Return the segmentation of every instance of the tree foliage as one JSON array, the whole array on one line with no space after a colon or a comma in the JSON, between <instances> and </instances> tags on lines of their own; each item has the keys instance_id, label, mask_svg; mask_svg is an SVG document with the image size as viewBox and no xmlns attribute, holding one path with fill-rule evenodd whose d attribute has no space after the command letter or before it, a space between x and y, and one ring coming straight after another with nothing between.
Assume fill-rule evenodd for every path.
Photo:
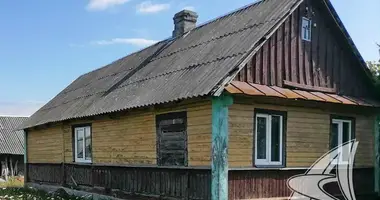
<instances>
[{"instance_id":1,"label":"tree foliage","mask_svg":"<svg viewBox=\"0 0 380 200\"><path fill-rule=\"evenodd\" d=\"M378 62L371 61L367 62L367 64L373 76L373 77L376 82L376 83L380 83L380 63Z\"/></svg>"},{"instance_id":2,"label":"tree foliage","mask_svg":"<svg viewBox=\"0 0 380 200\"><path fill-rule=\"evenodd\" d=\"M380 85L380 57L378 61L368 61L367 64L373 76L374 80L375 80L377 85ZM378 44L377 44L379 51L379 58L380 56L380 45Z\"/></svg>"}]
</instances>

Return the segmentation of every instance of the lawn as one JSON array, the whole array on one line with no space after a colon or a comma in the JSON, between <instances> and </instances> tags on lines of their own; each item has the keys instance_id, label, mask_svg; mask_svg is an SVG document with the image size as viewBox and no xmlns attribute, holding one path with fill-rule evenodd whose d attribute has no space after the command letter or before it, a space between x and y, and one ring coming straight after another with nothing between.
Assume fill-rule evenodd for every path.
<instances>
[{"instance_id":1,"label":"lawn","mask_svg":"<svg viewBox=\"0 0 380 200\"><path fill-rule=\"evenodd\" d=\"M74 196L67 195L66 193L60 193L62 194L56 193L49 193L31 188L1 188L0 191L0 199L3 200L90 200L90 198L86 198Z\"/></svg>"},{"instance_id":2,"label":"lawn","mask_svg":"<svg viewBox=\"0 0 380 200\"><path fill-rule=\"evenodd\" d=\"M8 181L4 182L0 182L0 200L89 200L89 198L78 197L76 196L71 196L62 190L58 192L54 193L49 193L31 188L24 188L24 179L22 178L16 177L14 178L10 178Z\"/></svg>"},{"instance_id":3,"label":"lawn","mask_svg":"<svg viewBox=\"0 0 380 200\"><path fill-rule=\"evenodd\" d=\"M0 182L0 188L6 188L10 187L15 188L13 187L18 188L25 186L24 185L24 178L22 177L11 177L13 178L9 178L8 181L4 182Z\"/></svg>"}]
</instances>

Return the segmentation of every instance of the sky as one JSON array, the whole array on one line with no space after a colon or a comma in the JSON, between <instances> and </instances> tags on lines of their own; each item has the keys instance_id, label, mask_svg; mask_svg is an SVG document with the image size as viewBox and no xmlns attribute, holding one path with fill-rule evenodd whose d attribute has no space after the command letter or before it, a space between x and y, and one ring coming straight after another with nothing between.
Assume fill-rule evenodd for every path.
<instances>
[{"instance_id":1,"label":"sky","mask_svg":"<svg viewBox=\"0 0 380 200\"><path fill-rule=\"evenodd\" d=\"M173 15L184 8L196 11L199 16L198 23L203 23L243 6L251 3L255 0L148 0L65 0L58 1L46 0L28 1L0 0L0 115L19 116L29 116L52 98L82 74L98 68L110 63L115 60L170 36L173 29ZM380 0L331 0L345 26L365 60L379 60L379 54L376 47L376 42L380 42L380 25L378 21L380 4Z\"/></svg>"}]
</instances>

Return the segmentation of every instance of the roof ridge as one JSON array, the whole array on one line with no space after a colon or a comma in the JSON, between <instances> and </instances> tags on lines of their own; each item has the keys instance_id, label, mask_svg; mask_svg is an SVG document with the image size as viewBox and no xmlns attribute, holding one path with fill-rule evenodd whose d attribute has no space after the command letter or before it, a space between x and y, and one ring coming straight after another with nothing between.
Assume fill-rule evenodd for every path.
<instances>
[{"instance_id":1,"label":"roof ridge","mask_svg":"<svg viewBox=\"0 0 380 200\"><path fill-rule=\"evenodd\" d=\"M168 39L164 39L155 43L151 45L134 52L131 53L116 60L110 63L98 68L83 74L78 77L78 78L85 75L99 70L111 65L116 62L120 61L120 60L125 58L139 53L147 49L157 45L161 43L166 41L170 41L169 39L171 38L166 38Z\"/></svg>"},{"instance_id":2,"label":"roof ridge","mask_svg":"<svg viewBox=\"0 0 380 200\"><path fill-rule=\"evenodd\" d=\"M182 52L196 47L205 44L207 44L216 40L218 40L232 35L237 33L245 31L264 24L272 21L278 20L278 18L274 18L274 19L267 20L263 22L251 24L252 25L245 26L237 30L225 33L216 37L212 37L211 39L183 48L178 48L177 51L174 51L162 56L156 57L156 59L152 59L151 61L159 60L159 59L168 57L180 52Z\"/></svg>"},{"instance_id":3,"label":"roof ridge","mask_svg":"<svg viewBox=\"0 0 380 200\"><path fill-rule=\"evenodd\" d=\"M178 39L184 35L188 33L203 27L207 25L234 14L249 8L265 1L267 0L256 0L256 1L250 4L246 5L228 13L210 20L203 23L199 25L193 29L187 32L182 35L175 38L171 37L162 40L154 44L132 53L118 59L106 65L83 74L78 77L79 78L85 75L95 72L113 64L125 58L139 53L147 49L166 41L169 42L173 40L174 41ZM210 40L205 41L191 46L185 47L182 51L181 48L176 50L178 51L171 52L166 55L158 57L156 58L158 59L152 59L151 61L159 60L159 59L167 57L179 52L184 51L188 49L191 49L191 47L195 47L212 41L218 39L231 35L233 33L237 33L237 32L245 30L249 28L244 27L236 31L226 33ZM133 70L133 68L128 68L128 69L101 77L95 80L100 80L107 77L122 73L129 70ZM82 87L80 87L66 91L62 91L64 95L65 94L69 93L69 92L77 90L86 86L90 84L90 82L88 83ZM265 24L263 23L257 23L257 24L250 25L254 27L254 25Z\"/></svg>"},{"instance_id":4,"label":"roof ridge","mask_svg":"<svg viewBox=\"0 0 380 200\"><path fill-rule=\"evenodd\" d=\"M0 118L13 118L11 119L18 118L29 118L27 116L23 116L11 115L0 115Z\"/></svg>"},{"instance_id":5,"label":"roof ridge","mask_svg":"<svg viewBox=\"0 0 380 200\"><path fill-rule=\"evenodd\" d=\"M185 33L183 35L187 33L200 28L204 26L212 23L216 21L224 18L234 14L235 13L242 11L256 5L265 1L267 0L256 0L256 1L252 3L239 8L226 14L215 18L205 22L197 26L193 29L192 30ZM182 35L175 38L171 37L171 36L156 43L152 45L146 47L135 52L133 52L114 61L106 65L93 70L85 73L79 76L78 78L85 75L96 71L111 65L116 62L124 58L134 55L143 51L154 46L166 41L176 40L180 37L182 37Z\"/></svg>"},{"instance_id":6,"label":"roof ridge","mask_svg":"<svg viewBox=\"0 0 380 200\"><path fill-rule=\"evenodd\" d=\"M278 18L274 18L274 19L267 20L263 22L257 23L255 23L251 25L246 26L235 31L229 32L223 34L205 41L183 48L178 48L177 51L174 51L164 55L163 56L155 57L149 61L149 63L164 58L169 57L180 52L186 51L193 48L197 47L201 45L207 44L216 40L218 40L232 35L241 32L257 27L264 24L265 23L278 20ZM125 72L131 70L133 70L133 68L129 68L124 70L123 70L97 78L96 80L99 80ZM92 81L90 81L86 84L82 86L84 87L79 87L74 89L63 92L63 94L67 94L68 93L82 88L87 86L87 85L91 84Z\"/></svg>"},{"instance_id":7,"label":"roof ridge","mask_svg":"<svg viewBox=\"0 0 380 200\"><path fill-rule=\"evenodd\" d=\"M249 8L265 1L267 0L257 0L252 3L241 7L227 13L223 15L217 17L213 19L207 21L203 23L202 23L189 31L190 32L191 32L209 24L213 23L219 20L227 17L234 14ZM184 33L185 34L188 32ZM180 35L179 37L181 37Z\"/></svg>"},{"instance_id":8,"label":"roof ridge","mask_svg":"<svg viewBox=\"0 0 380 200\"><path fill-rule=\"evenodd\" d=\"M294 2L303 0L261 0L202 24L186 34L190 35L166 39L146 48L123 57L110 64L87 73L81 76L51 100L19 127L24 129L52 122L62 121L74 118L88 117L128 109L158 104L184 99L204 96L212 94L216 86L235 70L251 51L273 28L279 22L279 17L288 13L287 9L292 6ZM176 43L158 54L153 54L161 47L172 43ZM98 81L102 77L109 77ZM76 92L68 92L76 90Z\"/></svg>"}]
</instances>

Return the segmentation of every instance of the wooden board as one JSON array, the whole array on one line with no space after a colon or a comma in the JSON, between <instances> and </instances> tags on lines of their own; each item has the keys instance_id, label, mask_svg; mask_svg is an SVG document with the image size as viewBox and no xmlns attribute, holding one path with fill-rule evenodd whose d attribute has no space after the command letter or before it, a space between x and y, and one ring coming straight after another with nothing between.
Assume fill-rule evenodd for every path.
<instances>
[{"instance_id":1,"label":"wooden board","mask_svg":"<svg viewBox=\"0 0 380 200\"><path fill-rule=\"evenodd\" d=\"M61 163L63 160L63 146L62 131L61 126L54 126L46 129L38 130L32 130L28 131L27 144L28 144L27 148L28 162L33 163Z\"/></svg>"},{"instance_id":2,"label":"wooden board","mask_svg":"<svg viewBox=\"0 0 380 200\"><path fill-rule=\"evenodd\" d=\"M347 42L331 16L319 1L305 1L291 14L257 52L249 62L236 77L235 80L248 82L257 84L283 86L283 80L323 91L327 89L347 95L356 96L370 96L373 88L370 82L370 78L362 68L362 64L355 57ZM312 24L311 31L311 41L302 40L301 35L301 25L303 16L310 19ZM247 71L253 72L250 78L245 78L248 76Z\"/></svg>"},{"instance_id":3,"label":"wooden board","mask_svg":"<svg viewBox=\"0 0 380 200\"><path fill-rule=\"evenodd\" d=\"M114 119L107 117L100 118L96 120L75 120L47 128L36 130L31 130L28 137L28 158L29 162L39 163L59 163L64 161L68 163L73 162L72 125L92 123L92 139L93 163L124 164L133 164L156 165L156 132L155 115L164 113L182 111L187 111L188 153L189 166L210 166L211 150L211 101L207 100L201 101L190 101L186 103L178 103L176 106L166 107L165 106L153 109L147 109L120 114Z\"/></svg>"},{"instance_id":4,"label":"wooden board","mask_svg":"<svg viewBox=\"0 0 380 200\"><path fill-rule=\"evenodd\" d=\"M286 151L286 167L309 167L321 156L329 150L330 120L331 114L346 116L347 114L336 113L332 111L330 112L318 109L295 107L288 107L272 105L258 104L249 104L240 102L236 99L236 103L230 107L230 116L229 163L230 167L253 167L254 139L254 108L282 111L287 111ZM356 166L365 167L369 167L373 166L373 161L374 157L373 152L373 129L374 117L369 117L361 115L348 115L356 119L356 137L359 142L356 158Z\"/></svg>"}]
</instances>

